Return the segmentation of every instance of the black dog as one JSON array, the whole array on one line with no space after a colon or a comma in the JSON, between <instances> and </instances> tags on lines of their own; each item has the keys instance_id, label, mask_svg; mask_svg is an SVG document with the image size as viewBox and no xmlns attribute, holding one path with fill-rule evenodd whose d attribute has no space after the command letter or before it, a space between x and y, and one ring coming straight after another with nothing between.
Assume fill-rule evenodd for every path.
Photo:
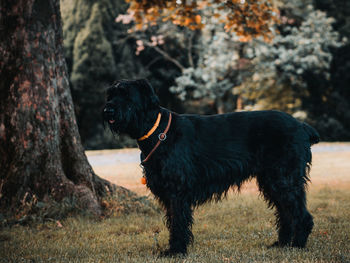
<instances>
[{"instance_id":1,"label":"black dog","mask_svg":"<svg viewBox=\"0 0 350 263\"><path fill-rule=\"evenodd\" d=\"M117 133L125 133L138 140L138 145L142 152L141 158L149 188L166 210L167 227L170 233L168 254L186 253L188 244L194 239L191 230L193 219L193 208L210 200L220 200L232 186L239 188L244 181L256 176L260 190L270 206L276 208L277 226L279 231L278 240L274 245L283 246L304 247L313 226L313 218L307 210L305 190L311 163L311 155L310 146L319 141L319 135L314 129L305 123L301 123L289 115L278 111L264 111L240 112L209 116L177 114L159 106L159 101L150 84L145 80L121 80L107 90L107 101L104 111L104 121L108 122L111 129Z\"/></svg>"}]
</instances>

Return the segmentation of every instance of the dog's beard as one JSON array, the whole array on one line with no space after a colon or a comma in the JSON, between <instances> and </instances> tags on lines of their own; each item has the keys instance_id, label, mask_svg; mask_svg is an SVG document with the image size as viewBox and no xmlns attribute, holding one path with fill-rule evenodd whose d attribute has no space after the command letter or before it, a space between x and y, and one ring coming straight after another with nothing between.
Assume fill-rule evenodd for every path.
<instances>
[{"instance_id":1,"label":"dog's beard","mask_svg":"<svg viewBox=\"0 0 350 263\"><path fill-rule=\"evenodd\" d=\"M109 128L112 133L117 135L126 134L130 135L130 133L133 133L134 127L134 123L136 119L135 113L130 106L124 111L120 110L118 110L113 118L104 120L104 126L107 124Z\"/></svg>"},{"instance_id":2,"label":"dog's beard","mask_svg":"<svg viewBox=\"0 0 350 263\"><path fill-rule=\"evenodd\" d=\"M108 126L110 130L113 134L115 134L119 135L120 133L120 132L117 128L116 122L115 121L112 123L111 124L108 120Z\"/></svg>"},{"instance_id":3,"label":"dog's beard","mask_svg":"<svg viewBox=\"0 0 350 263\"><path fill-rule=\"evenodd\" d=\"M106 125L109 128L112 133L112 134L116 134L118 135L120 134L119 127L120 125L117 123L121 123L117 121L115 116L111 117L107 117L103 116L103 122L102 120L103 126L103 128L106 129Z\"/></svg>"}]
</instances>

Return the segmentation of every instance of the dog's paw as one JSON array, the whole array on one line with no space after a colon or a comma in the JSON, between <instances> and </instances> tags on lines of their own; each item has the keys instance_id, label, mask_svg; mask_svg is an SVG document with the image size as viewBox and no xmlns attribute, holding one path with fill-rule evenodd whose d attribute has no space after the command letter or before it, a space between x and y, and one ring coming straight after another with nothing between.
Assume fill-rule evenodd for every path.
<instances>
[{"instance_id":1,"label":"dog's paw","mask_svg":"<svg viewBox=\"0 0 350 263\"><path fill-rule=\"evenodd\" d=\"M280 242L276 241L272 244L267 246L269 247L267 248L275 248L279 247L279 243Z\"/></svg>"},{"instance_id":2,"label":"dog's paw","mask_svg":"<svg viewBox=\"0 0 350 263\"><path fill-rule=\"evenodd\" d=\"M287 244L282 244L278 241L275 241L274 243L268 246L268 248L280 248L288 246Z\"/></svg>"},{"instance_id":3,"label":"dog's paw","mask_svg":"<svg viewBox=\"0 0 350 263\"><path fill-rule=\"evenodd\" d=\"M185 257L187 253L182 251L176 251L169 249L167 249L161 252L160 253L160 257Z\"/></svg>"}]
</instances>

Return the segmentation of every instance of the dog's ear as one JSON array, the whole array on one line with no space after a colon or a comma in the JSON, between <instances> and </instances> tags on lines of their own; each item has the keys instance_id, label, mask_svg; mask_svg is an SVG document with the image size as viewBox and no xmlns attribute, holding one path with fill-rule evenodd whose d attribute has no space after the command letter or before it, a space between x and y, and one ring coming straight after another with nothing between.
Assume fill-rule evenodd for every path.
<instances>
[{"instance_id":1,"label":"dog's ear","mask_svg":"<svg viewBox=\"0 0 350 263\"><path fill-rule=\"evenodd\" d=\"M112 98L117 95L122 95L127 97L129 96L128 87L130 81L126 80L116 80L118 81L114 81L114 82L111 86L107 88L106 93L106 97L108 102L111 98Z\"/></svg>"},{"instance_id":2,"label":"dog's ear","mask_svg":"<svg viewBox=\"0 0 350 263\"><path fill-rule=\"evenodd\" d=\"M114 81L113 84L106 88L106 97L107 101L108 101L116 95L117 87L119 86L120 82L121 81L116 80L118 81Z\"/></svg>"},{"instance_id":3,"label":"dog's ear","mask_svg":"<svg viewBox=\"0 0 350 263\"><path fill-rule=\"evenodd\" d=\"M140 79L136 81L141 90L141 93L144 95L145 99L145 107L148 109L156 108L159 107L159 100L152 87L149 81L145 79Z\"/></svg>"}]
</instances>

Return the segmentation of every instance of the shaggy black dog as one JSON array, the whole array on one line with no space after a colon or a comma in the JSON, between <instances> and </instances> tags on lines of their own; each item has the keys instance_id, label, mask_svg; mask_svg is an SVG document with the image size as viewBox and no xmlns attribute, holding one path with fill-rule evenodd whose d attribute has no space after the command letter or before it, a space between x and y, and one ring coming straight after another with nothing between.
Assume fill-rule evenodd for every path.
<instances>
[{"instance_id":1,"label":"shaggy black dog","mask_svg":"<svg viewBox=\"0 0 350 263\"><path fill-rule=\"evenodd\" d=\"M149 188L166 210L166 222L170 233L168 254L186 253L188 244L194 239L191 230L193 219L193 208L211 200L220 200L231 187L240 188L243 182L256 177L261 192L270 206L276 208L278 239L274 246L283 246L304 247L313 226L313 218L307 210L305 189L311 162L310 146L319 141L319 135L314 129L305 123L301 123L289 115L278 111L264 111L240 112L208 116L184 114L178 114L159 106L159 101L150 84L145 80L120 80L107 90L107 100L103 116L113 132L127 134L138 141L147 184Z\"/></svg>"}]
</instances>

